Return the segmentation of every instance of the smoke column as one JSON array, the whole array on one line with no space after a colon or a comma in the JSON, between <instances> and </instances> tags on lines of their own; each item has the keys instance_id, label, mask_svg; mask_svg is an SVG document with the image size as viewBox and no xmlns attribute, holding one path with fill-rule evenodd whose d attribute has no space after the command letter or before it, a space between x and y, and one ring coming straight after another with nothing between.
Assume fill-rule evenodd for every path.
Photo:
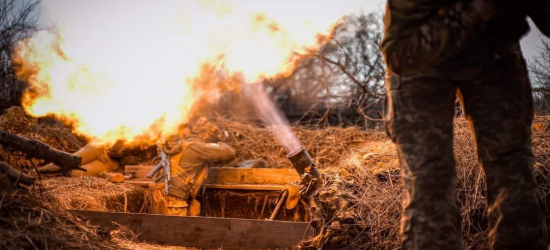
<instances>
[{"instance_id":1,"label":"smoke column","mask_svg":"<svg viewBox=\"0 0 550 250\"><path fill-rule=\"evenodd\" d=\"M243 89L247 97L254 103L254 107L258 116L266 123L271 131L277 138L285 148L288 154L295 152L301 149L302 145L291 130L288 121L284 116L284 115L267 94L262 84L244 84Z\"/></svg>"}]
</instances>

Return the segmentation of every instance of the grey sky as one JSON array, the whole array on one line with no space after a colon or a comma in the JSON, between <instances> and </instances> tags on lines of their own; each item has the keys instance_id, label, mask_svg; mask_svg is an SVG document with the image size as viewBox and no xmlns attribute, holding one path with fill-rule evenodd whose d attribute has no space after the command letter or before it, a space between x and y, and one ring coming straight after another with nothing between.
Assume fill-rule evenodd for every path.
<instances>
[{"instance_id":1,"label":"grey sky","mask_svg":"<svg viewBox=\"0 0 550 250\"><path fill-rule=\"evenodd\" d=\"M530 22L531 30L528 35L523 38L521 42L522 47L525 57L529 60L539 55L538 48L542 47L541 34L534 24ZM385 8L385 4L387 0L345 0L340 2L341 4L348 7L347 9L355 9L358 5L362 10L358 10L358 14L361 11L365 13L377 12L378 13L383 14ZM44 19L40 21L43 23Z\"/></svg>"}]
</instances>

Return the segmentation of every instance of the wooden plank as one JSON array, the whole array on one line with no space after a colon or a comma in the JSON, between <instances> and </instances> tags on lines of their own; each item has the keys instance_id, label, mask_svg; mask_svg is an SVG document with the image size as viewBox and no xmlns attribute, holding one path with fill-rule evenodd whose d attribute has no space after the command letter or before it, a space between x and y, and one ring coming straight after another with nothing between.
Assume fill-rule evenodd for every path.
<instances>
[{"instance_id":1,"label":"wooden plank","mask_svg":"<svg viewBox=\"0 0 550 250\"><path fill-rule=\"evenodd\" d=\"M205 180L205 184L260 184L283 185L301 180L298 174L294 169L252 169L228 168L210 168L207 179ZM137 181L144 181L151 180L146 177L147 173L155 166L137 166L129 165L125 167L125 173L135 173Z\"/></svg>"},{"instance_id":2,"label":"wooden plank","mask_svg":"<svg viewBox=\"0 0 550 250\"><path fill-rule=\"evenodd\" d=\"M216 189L247 190L270 191L278 191L283 190L285 186L283 185L258 184L206 184L203 186L207 189ZM123 183L125 183L145 187L150 187L155 184L153 181L142 181L130 180ZM163 182L158 184L164 184Z\"/></svg>"},{"instance_id":3,"label":"wooden plank","mask_svg":"<svg viewBox=\"0 0 550 250\"><path fill-rule=\"evenodd\" d=\"M247 185L285 185L293 182L300 181L300 177L295 169L260 168L242 169L240 168L210 168L208 175L204 183L206 185L228 185L232 184ZM136 179L131 181L151 181L147 178L147 174L154 166L132 166L130 165L125 167L125 173L135 173Z\"/></svg>"},{"instance_id":4,"label":"wooden plank","mask_svg":"<svg viewBox=\"0 0 550 250\"><path fill-rule=\"evenodd\" d=\"M129 181L125 181L124 183L131 184L144 187L148 187L153 184L155 184L155 182L153 181L133 180L127 180Z\"/></svg>"},{"instance_id":5,"label":"wooden plank","mask_svg":"<svg viewBox=\"0 0 550 250\"><path fill-rule=\"evenodd\" d=\"M80 215L93 224L112 229L116 229L116 223L128 228L138 235L138 240L152 243L177 246L203 248L222 248L226 250L253 249L291 249L303 240L309 240L313 235L313 231L307 222L293 222L237 219L202 217L187 217L164 215L101 212L91 211L72 211Z\"/></svg>"},{"instance_id":6,"label":"wooden plank","mask_svg":"<svg viewBox=\"0 0 550 250\"><path fill-rule=\"evenodd\" d=\"M259 184L284 185L301 180L295 169L250 169L228 168L211 168L207 178L205 184Z\"/></svg>"},{"instance_id":7,"label":"wooden plank","mask_svg":"<svg viewBox=\"0 0 550 250\"><path fill-rule=\"evenodd\" d=\"M279 185L259 184L206 184L203 186L207 189L215 189L236 190L248 190L267 191L279 191L284 189L286 187L283 185Z\"/></svg>"}]
</instances>

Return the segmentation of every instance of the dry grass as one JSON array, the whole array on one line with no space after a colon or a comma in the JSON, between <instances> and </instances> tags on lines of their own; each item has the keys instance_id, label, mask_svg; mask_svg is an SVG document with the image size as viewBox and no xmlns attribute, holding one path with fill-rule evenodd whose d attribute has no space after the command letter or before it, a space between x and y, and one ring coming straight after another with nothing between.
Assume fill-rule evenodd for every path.
<instances>
[{"instance_id":1,"label":"dry grass","mask_svg":"<svg viewBox=\"0 0 550 250\"><path fill-rule=\"evenodd\" d=\"M399 229L402 206L403 188L398 169L398 160L393 144L380 131L364 131L354 128L340 128L336 127L319 130L311 130L304 127L292 127L299 139L311 153L315 161L326 171L329 179L341 174L343 170L351 174L343 174L345 184L341 191L356 197L358 199L349 199L351 203L346 211L356 215L355 223L365 223L367 228L356 234L344 233L349 238L336 249L367 249L388 250L399 249ZM455 123L455 153L457 160L458 198L462 207L463 221L463 235L467 250L480 249L488 249L487 238L486 201L483 193L484 187L484 174L477 162L475 147L467 122L463 119L458 119ZM264 158L272 165L278 167L291 167L278 143L266 129L218 119L218 123L231 134L229 142L238 152L238 160L257 158ZM541 199L550 206L550 133L547 129L550 122L550 117L538 117L534 125L534 147L536 158L535 170L541 193ZM333 221L337 218L328 218L327 221Z\"/></svg>"},{"instance_id":2,"label":"dry grass","mask_svg":"<svg viewBox=\"0 0 550 250\"><path fill-rule=\"evenodd\" d=\"M293 126L292 129L300 141L308 150L316 162L322 166L335 166L339 164L341 156L348 152L350 148L356 148L367 142L384 140L385 134L377 132L374 133L362 131L358 128L354 127L346 128L334 127L318 130L314 130L301 126ZM281 145L268 129L241 123L221 118L217 118L214 122L229 133L229 137L227 141L235 150L237 155L236 159L227 165L235 165L244 160L263 158L272 168L292 168L291 163L287 160L285 151Z\"/></svg>"},{"instance_id":3,"label":"dry grass","mask_svg":"<svg viewBox=\"0 0 550 250\"><path fill-rule=\"evenodd\" d=\"M52 199L48 201L58 207L69 210L83 210L96 211L119 212L133 212L135 213L146 212L146 199L148 199L147 190L138 186L124 183L118 184L114 184L103 179L89 176L74 178L65 177L48 179L42 181L43 187L50 195Z\"/></svg>"},{"instance_id":4,"label":"dry grass","mask_svg":"<svg viewBox=\"0 0 550 250\"><path fill-rule=\"evenodd\" d=\"M43 200L47 200L49 196L45 194L35 193L29 192L25 189L21 188L15 189L3 189L0 193L0 240L0 249L118 249L120 248L108 242L108 233L102 232L96 228L84 222L63 209L48 204Z\"/></svg>"},{"instance_id":5,"label":"dry grass","mask_svg":"<svg viewBox=\"0 0 550 250\"><path fill-rule=\"evenodd\" d=\"M72 133L70 128L66 126L59 121L51 117L41 118L42 119L33 118L25 114L25 111L20 107L10 107L4 115L0 116L0 129L11 133L29 138L38 140L45 143L54 148L70 153L75 152L86 144L86 140ZM11 149L0 147L0 160L24 172L33 174L33 169L43 161L32 159L27 158L25 154Z\"/></svg>"},{"instance_id":6,"label":"dry grass","mask_svg":"<svg viewBox=\"0 0 550 250\"><path fill-rule=\"evenodd\" d=\"M348 234L340 249L367 249L388 250L399 249L399 223L402 209L403 187L399 174L397 158L393 145L380 131L365 131L354 128L341 128L337 127L315 130L304 127L292 127L299 139L310 152L320 167L325 169L328 178L342 177L344 184L340 190L349 201L345 212L353 215L354 231ZM0 226L1 248L33 248L32 243L43 249L46 241L49 249L73 248L96 249L124 248L131 249L185 249L181 248L169 248L135 242L136 237L121 229L113 232L111 239L102 239L97 230L65 212L62 208L89 209L103 211L124 211L124 203L119 201L112 204L108 203L130 192L129 187L114 185L95 178L63 178L43 181L49 192L37 193L39 189L32 189L37 196L27 193L22 188L10 193L3 192L1 199ZM463 233L467 249L488 249L486 241L487 222L485 217L486 203L483 193L483 173L478 165L472 137L465 121L459 118L455 126L455 153L457 160L458 192L463 214ZM247 159L263 158L273 167L287 168L291 167L281 146L266 129L217 118L216 122L230 134L228 142L235 148L238 158L234 163ZM550 133L547 129L550 122L550 117L538 117L535 124L534 145L536 157L535 169L541 192L541 196L546 205L550 205ZM65 150L74 151L83 145L75 135L60 135L60 139L46 130L42 133L36 128L36 133L28 136ZM83 198L73 194L76 192L90 195ZM31 122L30 127L49 125ZM5 119L1 119L0 128L5 128ZM52 199L51 206L42 200ZM67 148L62 144L63 139L69 143ZM20 127L19 134L29 130ZM15 159L17 168L19 163L28 163ZM69 133L65 130L55 128L58 132ZM55 192L57 197L49 196L50 192ZM337 218L329 217L327 221L333 221Z\"/></svg>"}]
</instances>

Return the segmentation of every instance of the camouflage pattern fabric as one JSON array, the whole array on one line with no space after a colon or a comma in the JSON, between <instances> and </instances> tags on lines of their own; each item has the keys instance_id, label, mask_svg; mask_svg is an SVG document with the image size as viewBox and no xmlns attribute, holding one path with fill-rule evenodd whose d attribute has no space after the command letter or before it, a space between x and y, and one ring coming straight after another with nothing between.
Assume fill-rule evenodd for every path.
<instances>
[{"instance_id":1,"label":"camouflage pattern fabric","mask_svg":"<svg viewBox=\"0 0 550 250\"><path fill-rule=\"evenodd\" d=\"M460 212L456 197L456 174L452 140L455 97L458 90L467 116L473 126L481 164L485 170L490 219L490 239L493 249L546 249L546 228L544 216L538 203L537 188L532 171L534 159L531 146L531 125L533 117L533 103L531 89L522 55L517 44L506 50L499 51L498 56L485 64L473 66L469 69L452 67L433 70L425 75L419 74L403 77L390 73L387 82L388 97L387 130L397 146L408 195L403 216L403 249L462 249Z\"/></svg>"},{"instance_id":2,"label":"camouflage pattern fabric","mask_svg":"<svg viewBox=\"0 0 550 250\"><path fill-rule=\"evenodd\" d=\"M456 172L453 151L453 124L455 101L458 94L475 135L480 162L486 175L491 249L546 249L547 230L537 195L537 187L533 174L534 157L531 142L531 125L533 118L533 98L525 64L517 39L527 30L522 19L512 25L510 33L499 35L497 31L503 27L497 21L486 27L487 23L479 22L480 28L468 28L468 21L459 28L454 27L446 30L433 31L431 39L446 41L452 35L460 40L449 43L435 43L427 47L420 36L410 36L432 26L443 30L446 26L433 25L434 19L429 18L410 23L386 22L386 36L383 51L387 59L388 71L386 85L388 96L386 123L388 134L397 145L406 191L401 230L403 250L418 249L464 249L461 234L461 217L456 195ZM410 13L439 10L443 6L428 8L429 2L437 6L436 1L421 1L389 0L386 18L398 16L403 7ZM470 44L461 48L458 44ZM440 18L441 12L434 18ZM443 52L447 47L451 50Z\"/></svg>"},{"instance_id":3,"label":"camouflage pattern fabric","mask_svg":"<svg viewBox=\"0 0 550 250\"><path fill-rule=\"evenodd\" d=\"M460 1L456 2L427 0L420 1L400 0L388 0L384 21L385 25L384 38L382 44L388 66L395 72L399 74L412 70L424 65L433 65L455 55L477 38L486 30L488 25L477 13L471 3Z\"/></svg>"},{"instance_id":4,"label":"camouflage pattern fabric","mask_svg":"<svg viewBox=\"0 0 550 250\"><path fill-rule=\"evenodd\" d=\"M167 214L170 215L187 216L188 214L188 208L189 206L187 201L183 199L178 198L178 197L171 196L167 196L167 202L168 200L167 209Z\"/></svg>"},{"instance_id":5,"label":"camouflage pattern fabric","mask_svg":"<svg viewBox=\"0 0 550 250\"><path fill-rule=\"evenodd\" d=\"M497 15L493 21L484 21L475 10L471 1L455 0L424 0L420 1L402 0L388 0L384 21L385 25L384 38L381 45L388 66L395 74L402 74L413 71L424 70L428 67L439 64L458 55L475 43L479 43L480 36L488 44L517 41L529 28L525 17L527 15L526 4L512 4L507 1L501 1L505 3L499 8L503 10L501 15Z\"/></svg>"},{"instance_id":6,"label":"camouflage pattern fabric","mask_svg":"<svg viewBox=\"0 0 550 250\"><path fill-rule=\"evenodd\" d=\"M169 190L169 194L176 197L190 201L196 197L199 192L208 171L209 164L229 161L235 159L235 152L230 146L224 143L207 143L202 139L195 135L189 135L184 140L185 145L177 164L173 164L171 176L171 186Z\"/></svg>"}]
</instances>

